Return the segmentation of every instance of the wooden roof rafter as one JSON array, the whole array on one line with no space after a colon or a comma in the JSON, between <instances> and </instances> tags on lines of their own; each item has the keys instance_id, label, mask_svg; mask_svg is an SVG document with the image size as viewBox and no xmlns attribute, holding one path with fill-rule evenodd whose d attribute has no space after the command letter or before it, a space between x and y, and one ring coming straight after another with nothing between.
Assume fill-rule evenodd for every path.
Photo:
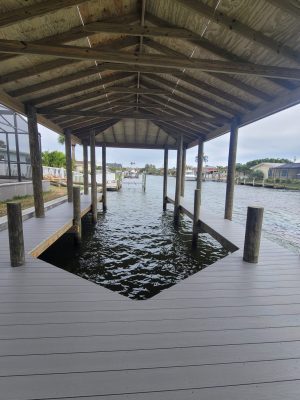
<instances>
[{"instance_id":1,"label":"wooden roof rafter","mask_svg":"<svg viewBox=\"0 0 300 400\"><path fill-rule=\"evenodd\" d=\"M198 36L203 40L196 41L191 39L187 41L197 47L205 49L211 53L231 62L248 62L247 59L228 50L218 46L207 38L201 35ZM257 87L247 84L233 77L227 75L221 74L222 80L230 84L239 88L247 93L249 93L256 97L261 98L268 101L268 99L264 97L264 92L260 91ZM270 81L274 84L281 87L292 90L296 87L295 82L284 80L276 79L265 77L260 79L265 79ZM147 11L146 17L148 21L156 25L164 26L173 27L173 25L163 19L156 16L148 12ZM150 46L151 45L158 43L152 40L148 40ZM211 75L217 76L218 74L214 72L207 72Z\"/></svg>"},{"instance_id":2,"label":"wooden roof rafter","mask_svg":"<svg viewBox=\"0 0 300 400\"><path fill-rule=\"evenodd\" d=\"M198 59L194 58L184 59L173 57L143 54L144 55L134 55L122 52L104 51L100 51L94 48L62 45L42 45L28 42L13 40L6 40L0 39L0 53L26 54L55 57L79 60L87 60L105 62L114 62L124 64L144 65L165 68L169 65L179 69L183 68L194 69L211 72L217 72L225 74L236 74L273 77L274 78L300 80L300 68L291 68L263 65L248 63L235 63L224 61L205 59Z\"/></svg>"},{"instance_id":3,"label":"wooden roof rafter","mask_svg":"<svg viewBox=\"0 0 300 400\"><path fill-rule=\"evenodd\" d=\"M259 31L255 30L234 18L227 15L219 9L215 10L207 4L204 4L202 0L174 0L179 3L184 7L191 9L193 13L198 13L217 24L225 26L229 30L245 38L261 45L268 49L289 59L296 62L300 63L300 53L266 35Z\"/></svg>"}]
</instances>

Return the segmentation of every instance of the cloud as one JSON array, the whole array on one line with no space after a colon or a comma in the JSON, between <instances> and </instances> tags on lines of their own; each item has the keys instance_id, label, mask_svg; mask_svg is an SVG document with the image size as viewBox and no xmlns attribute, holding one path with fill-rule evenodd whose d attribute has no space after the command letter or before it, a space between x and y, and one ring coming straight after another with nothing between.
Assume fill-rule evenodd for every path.
<instances>
[{"instance_id":1,"label":"cloud","mask_svg":"<svg viewBox=\"0 0 300 400\"><path fill-rule=\"evenodd\" d=\"M253 159L269 157L294 159L294 157L300 159L300 127L299 123L300 105L293 107L244 127L239 129L239 136L237 158L237 162L246 162ZM130 165L130 162L135 162L137 166L141 167L148 163L155 164L158 168L163 165L163 150L126 149L108 148L107 153L107 162L119 162L125 165ZM208 158L208 164L215 165L226 165L228 156L229 134L227 134L205 143L204 147L204 151ZM64 146L59 144L57 140L58 135L47 128L39 127L42 139L42 149L51 151L56 150L64 151ZM195 165L195 158L197 154L197 147L187 150L187 165ZM169 164L171 168L176 165L176 151L169 151ZM81 146L76 146L76 156L78 160L82 160L82 150ZM99 148L96 152L97 163L101 161L101 151Z\"/></svg>"}]
</instances>

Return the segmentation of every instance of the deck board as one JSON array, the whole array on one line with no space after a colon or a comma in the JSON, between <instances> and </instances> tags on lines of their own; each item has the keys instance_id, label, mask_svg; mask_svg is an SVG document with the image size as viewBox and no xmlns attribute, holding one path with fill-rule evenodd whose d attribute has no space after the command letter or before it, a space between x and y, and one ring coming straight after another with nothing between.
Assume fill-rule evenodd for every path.
<instances>
[{"instance_id":1,"label":"deck board","mask_svg":"<svg viewBox=\"0 0 300 400\"><path fill-rule=\"evenodd\" d=\"M146 301L134 301L35 258L30 253L39 245L71 225L73 205L66 203L46 212L46 219L31 219L24 222L24 231L26 251L26 266L18 268L10 268L7 231L0 231L0 398L5 400L62 399L62 398L88 400L103 398L114 400L170 400L223 399L237 400L261 398L271 400L298 399L300 388L300 257L263 238L259 264L251 265L242 261L244 227L233 222L222 220L202 210L200 218L205 225L239 249L225 258ZM90 198L82 195L82 208L86 213L90 204ZM193 211L183 202L183 210L190 216Z\"/></svg>"}]
</instances>

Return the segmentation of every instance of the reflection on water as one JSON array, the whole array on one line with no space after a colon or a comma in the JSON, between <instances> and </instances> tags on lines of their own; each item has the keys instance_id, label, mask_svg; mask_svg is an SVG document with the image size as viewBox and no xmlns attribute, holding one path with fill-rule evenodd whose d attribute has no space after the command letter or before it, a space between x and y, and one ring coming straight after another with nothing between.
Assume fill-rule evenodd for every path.
<instances>
[{"instance_id":1,"label":"reflection on water","mask_svg":"<svg viewBox=\"0 0 300 400\"><path fill-rule=\"evenodd\" d=\"M100 215L96 226L92 226L89 215L84 219L83 228L83 244L74 252L73 240L70 235L66 235L58 241L40 257L44 260L61 267L82 277L116 291L133 299L147 299L223 257L229 253L221 245L208 235L201 233L197 250L192 251L191 244L192 222L185 217L182 218L180 229L176 230L173 224L173 211L162 212L162 197L161 178L149 177L147 184L147 190L145 194L140 187L132 188L125 188L117 193L109 193L108 200L109 211L104 215Z\"/></svg>"}]
</instances>

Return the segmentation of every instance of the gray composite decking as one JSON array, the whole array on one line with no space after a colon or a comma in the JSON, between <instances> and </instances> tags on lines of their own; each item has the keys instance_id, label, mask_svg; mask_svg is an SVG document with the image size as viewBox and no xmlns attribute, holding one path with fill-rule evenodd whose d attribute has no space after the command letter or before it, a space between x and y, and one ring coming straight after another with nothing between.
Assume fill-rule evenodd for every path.
<instances>
[{"instance_id":1,"label":"gray composite decking","mask_svg":"<svg viewBox=\"0 0 300 400\"><path fill-rule=\"evenodd\" d=\"M7 231L2 231L0 237L0 397L4 400L55 399L170 400L262 399L266 400L299 399L300 387L300 265L299 256L263 238L260 262L256 266L242 262L242 250L237 251L202 271L146 301L134 301L50 265L27 254L26 266L13 269L9 263ZM71 224L73 206L67 203L47 212L45 219L31 219L24 222L24 233L27 253L39 244ZM216 232L238 247L243 245L244 229L241 225L220 219L201 210L201 219ZM82 197L83 214L89 209L89 197ZM185 212L191 213L186 206Z\"/></svg>"}]
</instances>

